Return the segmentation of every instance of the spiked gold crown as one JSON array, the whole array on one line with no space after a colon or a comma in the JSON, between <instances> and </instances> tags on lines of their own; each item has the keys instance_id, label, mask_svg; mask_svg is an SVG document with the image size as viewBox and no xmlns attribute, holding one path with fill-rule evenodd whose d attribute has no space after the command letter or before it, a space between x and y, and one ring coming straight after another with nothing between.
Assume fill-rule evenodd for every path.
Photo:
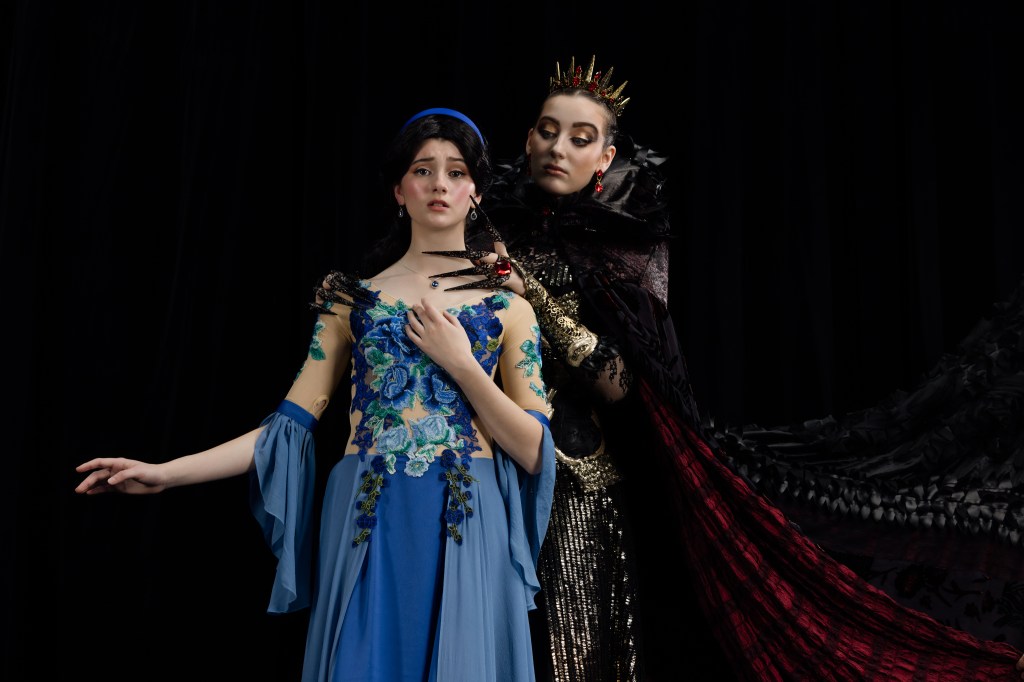
<instances>
[{"instance_id":1,"label":"spiked gold crown","mask_svg":"<svg viewBox=\"0 0 1024 682\"><path fill-rule=\"evenodd\" d=\"M630 98L622 98L622 91L629 81L623 81L618 87L613 87L610 83L614 67L608 69L607 73L594 72L595 56L592 56L589 65L584 73L582 66L575 65L575 58L572 56L568 71L562 71L556 61L556 75L550 78L549 87L549 94L566 89L580 89L588 91L594 94L619 117Z\"/></svg>"}]
</instances>

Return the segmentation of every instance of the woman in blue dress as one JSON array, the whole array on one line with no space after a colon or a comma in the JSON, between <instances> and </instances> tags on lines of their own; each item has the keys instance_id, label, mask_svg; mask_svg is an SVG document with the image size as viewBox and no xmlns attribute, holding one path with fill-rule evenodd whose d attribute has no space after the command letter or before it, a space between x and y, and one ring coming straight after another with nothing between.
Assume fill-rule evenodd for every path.
<instances>
[{"instance_id":1,"label":"woman in blue dress","mask_svg":"<svg viewBox=\"0 0 1024 682\"><path fill-rule=\"evenodd\" d=\"M492 175L485 140L472 120L452 109L429 109L410 118L387 152L382 173L395 205L395 222L379 253L394 255L388 265L366 280L330 273L331 290L318 289L317 317L307 359L279 408L252 431L208 450L157 464L119 458L96 458L77 467L86 476L76 492L144 494L250 472L253 512L279 562L268 611L283 612L312 607L302 680L467 680L532 680L534 676L528 616L539 588L536 562L549 517L554 480L554 456L548 424L549 408L540 374L540 335L534 311L525 299L505 289L443 288L427 274L464 268L466 260L436 253L465 250L466 226L485 222L479 203ZM313 547L314 429L339 387L350 389L349 435L344 454L330 473L322 506L319 544ZM484 273L463 275L465 285L508 270L507 260Z\"/></svg>"}]
</instances>

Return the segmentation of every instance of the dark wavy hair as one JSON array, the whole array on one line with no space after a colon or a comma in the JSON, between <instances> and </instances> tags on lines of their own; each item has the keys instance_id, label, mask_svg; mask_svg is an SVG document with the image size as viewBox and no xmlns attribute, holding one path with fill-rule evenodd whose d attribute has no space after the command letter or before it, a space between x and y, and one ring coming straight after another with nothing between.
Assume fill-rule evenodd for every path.
<instances>
[{"instance_id":1,"label":"dark wavy hair","mask_svg":"<svg viewBox=\"0 0 1024 682\"><path fill-rule=\"evenodd\" d=\"M394 186L398 185L424 143L432 139L446 140L454 144L459 150L475 185L477 194L483 194L490 187L493 177L492 164L486 144L471 126L459 119L441 114L431 114L412 121L399 132L385 153L379 175L384 197L382 205L388 208L384 218L389 224L383 236L376 241L368 251L359 270L359 277L370 277L396 262L408 249L411 237L411 225L408 213L399 219L393 193ZM475 222L483 222L483 217L479 216L477 221L471 221L467 217L467 235L475 230Z\"/></svg>"}]
</instances>

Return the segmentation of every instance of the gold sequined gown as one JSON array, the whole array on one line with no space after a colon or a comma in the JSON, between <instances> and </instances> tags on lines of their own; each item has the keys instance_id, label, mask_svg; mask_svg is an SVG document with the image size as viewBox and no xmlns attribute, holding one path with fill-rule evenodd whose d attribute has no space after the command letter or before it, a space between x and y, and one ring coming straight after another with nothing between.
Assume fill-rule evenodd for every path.
<instances>
[{"instance_id":1,"label":"gold sequined gown","mask_svg":"<svg viewBox=\"0 0 1024 682\"><path fill-rule=\"evenodd\" d=\"M575 378L566 364L546 342L543 357L544 374L553 407L552 434L556 444L556 484L549 530L538 561L543 593L540 611L547 623L549 641L534 644L550 647L553 680L641 680L632 537L621 485L621 474L606 446L589 387ZM551 242L529 233L530 245L511 243L520 265L538 279L567 311L578 318L580 302L569 267Z\"/></svg>"}]
</instances>

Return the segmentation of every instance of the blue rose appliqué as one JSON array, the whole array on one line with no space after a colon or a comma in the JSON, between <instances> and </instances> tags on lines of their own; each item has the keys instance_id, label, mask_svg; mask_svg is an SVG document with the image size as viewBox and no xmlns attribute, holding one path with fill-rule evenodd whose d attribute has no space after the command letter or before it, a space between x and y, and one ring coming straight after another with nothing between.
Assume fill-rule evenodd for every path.
<instances>
[{"instance_id":1,"label":"blue rose appliqu\u00e9","mask_svg":"<svg viewBox=\"0 0 1024 682\"><path fill-rule=\"evenodd\" d=\"M380 403L385 406L400 410L410 407L414 404L416 383L409 368L400 364L392 364L384 369L380 376Z\"/></svg>"},{"instance_id":2,"label":"blue rose appliqu\u00e9","mask_svg":"<svg viewBox=\"0 0 1024 682\"><path fill-rule=\"evenodd\" d=\"M448 424L445 418L439 415L432 415L423 418L417 421L412 422L412 428L416 441L417 445L421 447L432 444L441 444L450 442L454 437L454 431Z\"/></svg>"},{"instance_id":3,"label":"blue rose appliqu\u00e9","mask_svg":"<svg viewBox=\"0 0 1024 682\"><path fill-rule=\"evenodd\" d=\"M436 365L431 364L425 368L422 387L423 395L423 404L429 412L439 412L446 414L452 414L452 406L459 398L459 393L452 386L452 382L445 371Z\"/></svg>"},{"instance_id":4,"label":"blue rose appliqu\u00e9","mask_svg":"<svg viewBox=\"0 0 1024 682\"><path fill-rule=\"evenodd\" d=\"M404 316L391 316L377 321L372 330L368 333L364 343L368 341L390 355L400 358L408 356L418 350L408 337L404 328L407 321Z\"/></svg>"}]
</instances>

